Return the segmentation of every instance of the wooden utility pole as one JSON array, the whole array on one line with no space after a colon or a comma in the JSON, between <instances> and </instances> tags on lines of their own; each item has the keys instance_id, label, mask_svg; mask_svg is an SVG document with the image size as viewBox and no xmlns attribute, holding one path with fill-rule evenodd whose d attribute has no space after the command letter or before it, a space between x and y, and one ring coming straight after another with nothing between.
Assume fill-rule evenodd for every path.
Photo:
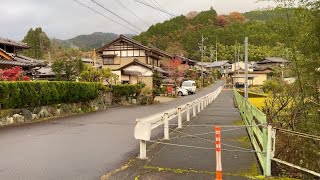
<instances>
[{"instance_id":1,"label":"wooden utility pole","mask_svg":"<svg viewBox=\"0 0 320 180\"><path fill-rule=\"evenodd\" d=\"M245 37L245 99L248 100L248 37Z\"/></svg>"}]
</instances>

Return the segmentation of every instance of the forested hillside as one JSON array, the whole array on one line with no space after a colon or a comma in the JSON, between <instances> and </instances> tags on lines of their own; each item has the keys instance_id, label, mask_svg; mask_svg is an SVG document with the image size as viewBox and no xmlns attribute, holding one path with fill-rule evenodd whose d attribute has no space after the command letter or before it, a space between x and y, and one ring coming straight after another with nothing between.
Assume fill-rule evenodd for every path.
<instances>
[{"instance_id":1,"label":"forested hillside","mask_svg":"<svg viewBox=\"0 0 320 180\"><path fill-rule=\"evenodd\" d=\"M77 48L85 50L92 50L92 49L101 47L101 46L110 42L117 38L120 35L112 33L95 32L95 33L88 35L80 35L70 39L65 40L53 39L52 41L58 42L57 43L61 46L67 48ZM132 35L130 34L126 36L132 37Z\"/></svg>"},{"instance_id":2,"label":"forested hillside","mask_svg":"<svg viewBox=\"0 0 320 180\"><path fill-rule=\"evenodd\" d=\"M242 44L245 36L249 36L250 49L251 55L249 60L259 60L266 56L287 56L289 50L284 50L283 43L285 43L285 37L281 30L281 26L280 24L285 22L286 15L284 10L278 9L248 12L244 14L233 12L228 15L217 15L216 11L211 8L210 10L201 12L194 17L194 11L192 16L180 16L164 22L152 26L146 31L133 38L146 45L153 45L166 51L169 53L179 52L191 58L199 60L200 58L200 54L198 44L201 40L201 36L204 35L205 39L205 44L207 48L206 55L210 57L210 50L215 49L216 43L218 44L218 59L222 60L223 59L234 60L234 54L235 48ZM204 59L210 60L210 58L208 57Z\"/></svg>"}]
</instances>

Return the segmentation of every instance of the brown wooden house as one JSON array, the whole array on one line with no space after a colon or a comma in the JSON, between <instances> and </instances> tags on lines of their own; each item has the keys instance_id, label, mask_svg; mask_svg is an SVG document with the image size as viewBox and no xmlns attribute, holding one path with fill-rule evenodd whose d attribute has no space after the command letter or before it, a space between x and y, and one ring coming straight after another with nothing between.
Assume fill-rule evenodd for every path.
<instances>
[{"instance_id":1,"label":"brown wooden house","mask_svg":"<svg viewBox=\"0 0 320 180\"><path fill-rule=\"evenodd\" d=\"M102 68L110 68L114 74L118 75L120 83L128 83L133 84L141 82L145 83L148 87L152 88L152 76L154 71L156 70L164 74L166 74L164 70L160 68L161 62L172 58L172 56L156 48L152 47L148 47L121 34L120 37L108 44L102 47L97 50L98 55L100 55L102 59Z\"/></svg>"}]
</instances>

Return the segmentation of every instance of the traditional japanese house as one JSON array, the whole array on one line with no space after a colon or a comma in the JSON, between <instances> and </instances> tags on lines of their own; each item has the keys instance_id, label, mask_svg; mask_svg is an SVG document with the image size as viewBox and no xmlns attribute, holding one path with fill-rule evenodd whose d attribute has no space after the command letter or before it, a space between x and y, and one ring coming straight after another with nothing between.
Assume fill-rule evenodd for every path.
<instances>
[{"instance_id":1,"label":"traditional japanese house","mask_svg":"<svg viewBox=\"0 0 320 180\"><path fill-rule=\"evenodd\" d=\"M30 47L26 44L21 42L14 41L9 39L1 38L0 36L0 69L5 69L10 68L15 66L19 66L23 68L25 70L30 70L35 67L41 67L47 65L42 61L38 60L26 57L26 56L19 55L18 52L25 49L27 49Z\"/></svg>"},{"instance_id":2,"label":"traditional japanese house","mask_svg":"<svg viewBox=\"0 0 320 180\"><path fill-rule=\"evenodd\" d=\"M102 59L102 68L110 68L114 74L118 75L120 83L126 83L135 84L141 82L146 84L146 86L152 88L152 80L153 72L156 71L160 72L163 76L167 73L160 67L162 61L173 58L171 56L160 50L153 47L148 47L141 44L121 34L120 37L108 44L102 47L97 50L98 55L100 55Z\"/></svg>"}]
</instances>

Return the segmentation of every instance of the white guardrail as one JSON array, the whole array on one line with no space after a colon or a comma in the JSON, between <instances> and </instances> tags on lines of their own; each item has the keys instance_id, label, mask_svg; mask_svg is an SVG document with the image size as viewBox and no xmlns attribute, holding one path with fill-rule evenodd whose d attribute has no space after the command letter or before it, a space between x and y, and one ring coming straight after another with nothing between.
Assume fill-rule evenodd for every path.
<instances>
[{"instance_id":1,"label":"white guardrail","mask_svg":"<svg viewBox=\"0 0 320 180\"><path fill-rule=\"evenodd\" d=\"M164 124L164 139L169 141L169 121L178 116L178 128L182 128L182 114L186 112L187 119L185 120L190 121L190 111L192 108L192 115L193 117L202 110L214 100L221 93L223 86L221 86L215 91L195 100L175 108L170 109L166 111L149 116L142 118L138 118L135 126L134 135L135 139L140 140L140 152L139 159L146 159L147 157L146 152L147 146L146 142L150 140L151 136L152 130Z\"/></svg>"}]
</instances>

